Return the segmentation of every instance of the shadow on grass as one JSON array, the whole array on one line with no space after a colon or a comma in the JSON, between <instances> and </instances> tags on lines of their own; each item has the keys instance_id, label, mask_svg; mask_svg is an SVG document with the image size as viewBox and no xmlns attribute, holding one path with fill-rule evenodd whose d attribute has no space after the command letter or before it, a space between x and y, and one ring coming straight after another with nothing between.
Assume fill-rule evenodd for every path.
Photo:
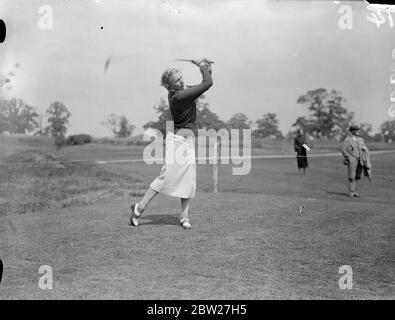
<instances>
[{"instance_id":1,"label":"shadow on grass","mask_svg":"<svg viewBox=\"0 0 395 320\"><path fill-rule=\"evenodd\" d=\"M307 176L302 174L304 173L298 172L284 172L286 173L282 173L285 175L292 176L302 176L300 177ZM307 170L306 173L307 175Z\"/></svg>"},{"instance_id":2,"label":"shadow on grass","mask_svg":"<svg viewBox=\"0 0 395 320\"><path fill-rule=\"evenodd\" d=\"M349 198L349 194L344 192L339 192L327 191L328 194L342 196Z\"/></svg>"},{"instance_id":3,"label":"shadow on grass","mask_svg":"<svg viewBox=\"0 0 395 320\"><path fill-rule=\"evenodd\" d=\"M361 195L361 198L350 198L348 193L336 192L331 191L327 191L327 194L339 196L341 196L344 198L342 199L346 198L350 201L353 201L361 203L368 203L387 204L394 204L395 202L388 199L382 198L382 199L375 197Z\"/></svg>"},{"instance_id":4,"label":"shadow on grass","mask_svg":"<svg viewBox=\"0 0 395 320\"><path fill-rule=\"evenodd\" d=\"M144 219L151 220L146 222L145 221L140 224L143 225L179 225L179 218L177 215L165 214L160 214L156 215L148 215L144 216Z\"/></svg>"}]
</instances>

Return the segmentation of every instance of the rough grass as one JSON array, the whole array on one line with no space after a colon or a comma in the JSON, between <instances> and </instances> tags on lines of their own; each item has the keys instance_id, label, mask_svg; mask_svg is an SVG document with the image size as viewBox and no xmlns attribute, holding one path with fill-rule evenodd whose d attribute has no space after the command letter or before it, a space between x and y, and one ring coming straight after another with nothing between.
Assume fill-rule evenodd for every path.
<instances>
[{"instance_id":1,"label":"rough grass","mask_svg":"<svg viewBox=\"0 0 395 320\"><path fill-rule=\"evenodd\" d=\"M91 204L96 202L133 195L141 195L147 187L142 181L129 176L120 175L104 171L97 165L87 162L67 162L52 153L35 150L26 150L3 159L3 163L0 167L0 215L10 215L17 213L33 212L48 208L66 207Z\"/></svg>"},{"instance_id":2,"label":"rough grass","mask_svg":"<svg viewBox=\"0 0 395 320\"><path fill-rule=\"evenodd\" d=\"M33 137L22 135L4 136L0 134L0 162L2 162L4 158L16 153L24 151L33 149L38 150L45 150L49 152L55 150L54 142L53 138L40 136Z\"/></svg>"}]
</instances>

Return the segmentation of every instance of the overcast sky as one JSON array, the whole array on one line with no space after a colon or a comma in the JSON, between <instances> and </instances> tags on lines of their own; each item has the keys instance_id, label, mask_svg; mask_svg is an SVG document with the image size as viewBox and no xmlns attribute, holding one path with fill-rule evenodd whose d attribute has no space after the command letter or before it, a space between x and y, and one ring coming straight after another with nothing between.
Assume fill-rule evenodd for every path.
<instances>
[{"instance_id":1,"label":"overcast sky","mask_svg":"<svg viewBox=\"0 0 395 320\"><path fill-rule=\"evenodd\" d=\"M357 122L371 122L375 131L382 122L390 119L388 113L391 91L395 91L395 85L390 85L392 50L395 46L395 27L390 26L389 21L379 27L366 18L371 15L364 2L311 1L132 1L92 0L80 1L58 0L32 1L0 0L0 16L7 24L7 39L0 47L0 73L2 77L14 70L10 89L2 87L1 94L7 98L16 97L44 112L53 101L62 101L72 114L68 133L88 133L97 137L110 135L110 131L100 124L109 113L125 114L137 128L137 133L141 133L143 124L157 118L152 106L167 95L166 90L159 86L160 74L168 67L182 68L186 84L198 84L201 80L199 69L191 64L173 61L177 58L207 57L215 61L213 68L214 85L206 95L213 111L226 121L235 113L242 112L254 121L265 113L274 112L278 114L281 129L285 134L298 116L307 114L307 108L296 103L297 98L310 90L320 88L340 90L347 100L347 109L355 112ZM339 6L349 3L353 10L353 30L340 30L339 25ZM41 30L38 23L41 16L38 9L45 4L53 8L53 30ZM104 72L105 60L112 56L108 71ZM15 70L16 62L21 65Z\"/></svg>"}]
</instances>

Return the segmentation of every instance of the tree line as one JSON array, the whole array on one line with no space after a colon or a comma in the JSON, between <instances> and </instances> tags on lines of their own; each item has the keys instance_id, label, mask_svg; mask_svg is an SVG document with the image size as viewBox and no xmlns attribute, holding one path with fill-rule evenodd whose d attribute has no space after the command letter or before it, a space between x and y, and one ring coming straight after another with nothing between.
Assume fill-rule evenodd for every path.
<instances>
[{"instance_id":1,"label":"tree line","mask_svg":"<svg viewBox=\"0 0 395 320\"><path fill-rule=\"evenodd\" d=\"M228 129L251 129L254 137L259 138L263 138L280 139L289 138L295 135L298 129L302 129L304 133L312 138L321 138L340 141L347 135L349 126L355 124L354 116L354 112L349 112L345 106L346 100L339 91L333 90L329 92L325 89L321 89L311 90L297 99L297 103L301 106L307 107L308 116L298 116L285 137L279 128L279 120L276 113L272 112L264 114L253 123L244 113L236 113L227 121L221 120L216 113L210 110L210 106L203 96L197 100L197 109L196 124L198 129L208 129L212 128L218 130L223 128ZM386 121L381 125L378 133L372 134L372 125L368 123L360 123L361 135L366 141L391 142L395 140L395 120L390 121ZM166 129L166 121L171 120L170 110L165 99L161 98L159 103L154 108L158 116L157 120L146 123L143 127L144 129L153 128L159 130L164 134Z\"/></svg>"},{"instance_id":2,"label":"tree line","mask_svg":"<svg viewBox=\"0 0 395 320\"><path fill-rule=\"evenodd\" d=\"M45 135L55 137L55 144L58 146L65 144L67 127L71 114L67 109L63 103L57 101L53 103L51 103L45 114L46 125L43 125L44 115L38 113L35 108L27 104L21 99L13 98L9 100L0 98L0 133L8 132L10 134L25 134L37 129L35 135Z\"/></svg>"},{"instance_id":3,"label":"tree line","mask_svg":"<svg viewBox=\"0 0 395 320\"><path fill-rule=\"evenodd\" d=\"M285 137L279 128L279 121L276 113L272 112L264 114L253 123L244 113L236 113L227 121L221 120L217 114L210 110L210 105L203 96L197 100L197 113L196 124L199 129L251 129L254 137L259 138L282 139L292 137L298 129L302 129L306 135L316 138L323 138L331 140L342 140L346 136L348 128L351 124L356 124L354 118L355 114L348 111L345 106L346 100L339 91L333 90L328 92L326 89L320 88L308 92L298 98L296 102L307 109L309 115L297 117ZM23 134L35 131L35 135L45 135L54 137L56 145L60 147L67 142L66 134L71 114L63 103L58 101L51 103L44 115L39 113L34 108L20 99L13 98L9 100L0 98L0 133ZM372 125L368 123L360 123L361 133L365 141L372 141L391 142L395 140L395 120L384 122L376 134L372 134ZM115 137L124 138L132 135L136 126L130 123L126 116L112 113L100 123L111 131ZM158 118L143 125L144 129L153 128L165 133L166 127L166 121L171 120L170 110L167 101L161 97L159 103L154 106ZM84 134L79 139L90 141Z\"/></svg>"},{"instance_id":4,"label":"tree line","mask_svg":"<svg viewBox=\"0 0 395 320\"><path fill-rule=\"evenodd\" d=\"M9 100L0 98L0 134L7 132L10 134L25 134L35 131L33 135L49 136L53 137L57 147L61 147L66 144L80 144L89 142L93 139L89 135L85 134L73 135L66 138L67 129L71 115L69 111L63 103L58 101L51 103L44 114L38 113L35 108L27 104L21 99L13 98ZM111 114L101 123L112 131L115 136L120 137L126 137L130 136L135 128L126 117L115 114Z\"/></svg>"}]
</instances>

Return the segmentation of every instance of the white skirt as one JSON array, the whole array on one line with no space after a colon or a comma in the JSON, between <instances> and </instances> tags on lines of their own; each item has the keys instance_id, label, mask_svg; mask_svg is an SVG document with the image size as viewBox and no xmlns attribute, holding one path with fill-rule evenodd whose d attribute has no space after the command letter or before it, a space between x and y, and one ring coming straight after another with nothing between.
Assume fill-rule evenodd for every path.
<instances>
[{"instance_id":1,"label":"white skirt","mask_svg":"<svg viewBox=\"0 0 395 320\"><path fill-rule=\"evenodd\" d=\"M168 132L166 138L166 151L165 160L159 176L151 183L150 187L160 193L174 197L183 198L191 198L195 197L196 189L196 162L194 140L194 136L181 136Z\"/></svg>"}]
</instances>

